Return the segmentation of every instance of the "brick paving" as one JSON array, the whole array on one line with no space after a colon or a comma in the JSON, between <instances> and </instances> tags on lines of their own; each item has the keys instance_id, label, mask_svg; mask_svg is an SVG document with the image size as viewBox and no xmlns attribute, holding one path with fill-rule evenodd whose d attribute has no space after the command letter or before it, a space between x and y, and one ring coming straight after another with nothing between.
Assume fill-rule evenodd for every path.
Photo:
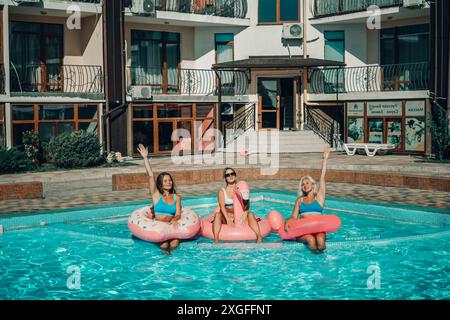
<instances>
[{"instance_id":1,"label":"brick paving","mask_svg":"<svg viewBox=\"0 0 450 320\"><path fill-rule=\"evenodd\" d=\"M364 201L370 201L426 207L437 208L448 210L450 215L450 193L425 190L385 187L362 185L355 185L340 183L327 183L327 196ZM82 206L108 205L112 204L141 201L150 200L149 190L142 189L128 191L119 191L88 195L84 194L79 195L51 196L42 199L20 200L9 200L0 202L0 213L30 212L71 208ZM252 189L265 189L284 190L296 192L298 187L298 181L272 181L252 180L248 182ZM187 196L193 196L213 193L219 190L223 185L222 183L211 183L207 184L203 184L178 187L178 193Z\"/></svg>"},{"instance_id":2,"label":"brick paving","mask_svg":"<svg viewBox=\"0 0 450 320\"><path fill-rule=\"evenodd\" d=\"M135 159L136 166L120 167L18 174L0 175L0 184L34 181L42 181L44 185L44 193L45 199L15 200L0 201L0 214L20 212L34 212L44 210L62 209L83 206L104 205L137 201L149 199L148 190L142 189L127 191L112 191L111 174L120 173L137 173L146 172L141 160ZM350 156L340 153L332 153L328 162L327 169L342 170L388 172L446 178L450 179L450 163L441 164L424 162L424 158L405 155L393 155L369 157L360 155ZM437 191L340 183L330 183L327 186L328 195L341 198L381 202L438 208L450 210L450 193ZM154 171L188 171L194 169L204 169L221 168L230 165L236 168L249 167L259 167L262 163L249 163L249 158L244 159L237 155L240 161L247 160L247 163L231 163L206 165L202 163L196 164L174 164L169 157L154 157L150 159ZM321 153L311 153L309 154L280 154L279 163L280 168L304 168L319 169L321 164ZM248 181L252 189L272 189L297 191L299 177L293 177L293 181L269 180ZM211 194L223 186L220 182L185 186L179 186L179 192L185 195ZM193 157L183 157L186 162L192 161Z\"/></svg>"}]
</instances>

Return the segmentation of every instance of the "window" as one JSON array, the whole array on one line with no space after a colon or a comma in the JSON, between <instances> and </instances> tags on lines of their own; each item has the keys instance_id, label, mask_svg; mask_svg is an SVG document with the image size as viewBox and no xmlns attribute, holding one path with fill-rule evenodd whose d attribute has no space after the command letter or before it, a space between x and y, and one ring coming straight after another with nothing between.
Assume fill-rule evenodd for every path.
<instances>
[{"instance_id":1,"label":"window","mask_svg":"<svg viewBox=\"0 0 450 320\"><path fill-rule=\"evenodd\" d=\"M174 93L178 92L178 68L180 61L180 33L174 33L155 31L135 30L131 30L132 45L131 46L132 63L131 70L132 85L147 85L152 87L152 92L157 93Z\"/></svg>"},{"instance_id":2,"label":"window","mask_svg":"<svg viewBox=\"0 0 450 320\"><path fill-rule=\"evenodd\" d=\"M300 14L299 10L300 6L300 0L258 0L258 15L260 24L271 24L287 22L300 22Z\"/></svg>"},{"instance_id":3,"label":"window","mask_svg":"<svg viewBox=\"0 0 450 320\"><path fill-rule=\"evenodd\" d=\"M344 62L345 58L345 35L344 31L325 31L324 35L325 39L325 52L324 56L326 60L331 60L335 61Z\"/></svg>"},{"instance_id":4,"label":"window","mask_svg":"<svg viewBox=\"0 0 450 320\"><path fill-rule=\"evenodd\" d=\"M64 30L62 24L31 23L32 22L10 21L10 59L14 66L11 70L11 92L21 92L62 91L61 76L61 71L63 55L63 36Z\"/></svg>"},{"instance_id":5,"label":"window","mask_svg":"<svg viewBox=\"0 0 450 320\"><path fill-rule=\"evenodd\" d=\"M35 104L31 105L12 105L13 146L22 146L22 134L26 131L34 130L39 131L41 142L48 142L53 137L65 132L71 132L77 130L85 130L94 133L98 135L98 106L85 104L65 105L42 105Z\"/></svg>"},{"instance_id":6,"label":"window","mask_svg":"<svg viewBox=\"0 0 450 320\"><path fill-rule=\"evenodd\" d=\"M324 55L324 59L329 60L343 62L345 61L345 35L344 31L325 31L324 36L325 40ZM327 69L324 74L325 80L325 92L328 93L343 92L344 88L344 76L343 69L334 67Z\"/></svg>"},{"instance_id":7,"label":"window","mask_svg":"<svg viewBox=\"0 0 450 320\"><path fill-rule=\"evenodd\" d=\"M215 129L215 118L216 106L213 104L153 104L149 105L141 104L132 105L133 150L136 154L138 144L142 143L149 147L149 153L166 153L171 152L174 147L191 152L198 152L211 147L211 129ZM174 138L172 133L177 129L181 130L177 132L182 136ZM171 139L175 138L175 142Z\"/></svg>"},{"instance_id":8,"label":"window","mask_svg":"<svg viewBox=\"0 0 450 320\"><path fill-rule=\"evenodd\" d=\"M425 25L416 25L382 29L380 33L380 63L383 68L383 76L382 89L387 91L412 90L423 90L427 89L429 52L429 27L426 23Z\"/></svg>"},{"instance_id":9,"label":"window","mask_svg":"<svg viewBox=\"0 0 450 320\"><path fill-rule=\"evenodd\" d=\"M232 34L215 34L215 41L216 59L216 63L220 63L232 61L234 60L234 35Z\"/></svg>"}]
</instances>

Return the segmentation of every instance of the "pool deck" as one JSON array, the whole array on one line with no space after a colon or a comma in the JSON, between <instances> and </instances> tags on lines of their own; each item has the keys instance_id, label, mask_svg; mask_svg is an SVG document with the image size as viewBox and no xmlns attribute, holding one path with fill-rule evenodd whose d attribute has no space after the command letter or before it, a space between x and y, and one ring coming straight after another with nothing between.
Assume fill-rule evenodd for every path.
<instances>
[{"instance_id":1,"label":"pool deck","mask_svg":"<svg viewBox=\"0 0 450 320\"><path fill-rule=\"evenodd\" d=\"M0 175L0 184L17 183L36 181L41 181L44 186L44 199L10 200L0 201L0 214L20 212L31 212L70 208L84 206L105 205L128 202L143 201L149 198L148 189L142 189L123 191L112 191L112 175L120 173L141 173L145 172L142 160L135 160L136 166L120 167L19 174ZM415 176L438 177L450 180L450 163L429 163L419 156L393 155L369 157L360 155L350 156L340 153L331 153L327 168L333 170L394 173ZM450 211L450 193L442 191L343 183L329 182L327 186L327 195L335 197L349 199L438 208ZM229 166L236 168L260 168L264 158L246 158L236 155L235 161L208 165L200 162L198 157L183 157L183 164L174 164L170 157L156 157L149 159L154 171L184 171L223 168ZM277 159L280 168L291 168L320 169L322 155L318 153L308 154L283 154ZM287 190L293 192L297 191L299 177L293 177L293 180L248 180L251 189L270 189ZM222 187L223 183L209 183L207 184L185 185L178 187L178 193L185 195L197 195L214 193Z\"/></svg>"}]
</instances>

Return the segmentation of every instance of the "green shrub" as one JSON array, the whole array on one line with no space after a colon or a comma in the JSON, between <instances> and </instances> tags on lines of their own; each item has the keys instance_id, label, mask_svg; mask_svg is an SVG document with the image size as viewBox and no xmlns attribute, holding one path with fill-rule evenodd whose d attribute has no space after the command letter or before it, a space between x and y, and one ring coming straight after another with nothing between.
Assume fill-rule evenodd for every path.
<instances>
[{"instance_id":1,"label":"green shrub","mask_svg":"<svg viewBox=\"0 0 450 320\"><path fill-rule=\"evenodd\" d=\"M25 153L31 160L34 165L38 166L41 161L42 163L42 155L40 143L40 138L39 133L32 130L30 131L23 132L22 137L22 141L24 145Z\"/></svg>"},{"instance_id":2,"label":"green shrub","mask_svg":"<svg viewBox=\"0 0 450 320\"><path fill-rule=\"evenodd\" d=\"M442 160L449 157L450 154L449 141L448 119L446 113L442 107L436 104L432 110L429 122L432 140L432 152L434 153L437 160Z\"/></svg>"},{"instance_id":3,"label":"green shrub","mask_svg":"<svg viewBox=\"0 0 450 320\"><path fill-rule=\"evenodd\" d=\"M100 154L101 148L101 144L99 143L97 135L93 133L88 133L85 131L77 131L70 133L64 133L52 138L46 146L49 158L53 162L55 166L62 168L76 168L97 166L105 161L104 156Z\"/></svg>"},{"instance_id":4,"label":"green shrub","mask_svg":"<svg viewBox=\"0 0 450 320\"><path fill-rule=\"evenodd\" d=\"M12 149L7 150L3 148L0 148L0 174L20 172L30 170L34 167L32 163L31 159L29 159L25 153L15 148L10 148Z\"/></svg>"}]
</instances>

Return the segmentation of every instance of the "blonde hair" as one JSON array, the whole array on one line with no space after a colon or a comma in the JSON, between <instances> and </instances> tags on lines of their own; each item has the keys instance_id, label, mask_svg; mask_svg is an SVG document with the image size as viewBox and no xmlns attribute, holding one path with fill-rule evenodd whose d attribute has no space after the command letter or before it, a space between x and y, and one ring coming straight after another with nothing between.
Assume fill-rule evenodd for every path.
<instances>
[{"instance_id":1,"label":"blonde hair","mask_svg":"<svg viewBox=\"0 0 450 320\"><path fill-rule=\"evenodd\" d=\"M318 191L318 186L316 182L311 176L307 175L308 176L303 176L300 180L299 184L298 195L300 197L306 196L302 190L302 184L304 180L308 180L311 182L312 186L312 191L315 197L317 195Z\"/></svg>"}]
</instances>

